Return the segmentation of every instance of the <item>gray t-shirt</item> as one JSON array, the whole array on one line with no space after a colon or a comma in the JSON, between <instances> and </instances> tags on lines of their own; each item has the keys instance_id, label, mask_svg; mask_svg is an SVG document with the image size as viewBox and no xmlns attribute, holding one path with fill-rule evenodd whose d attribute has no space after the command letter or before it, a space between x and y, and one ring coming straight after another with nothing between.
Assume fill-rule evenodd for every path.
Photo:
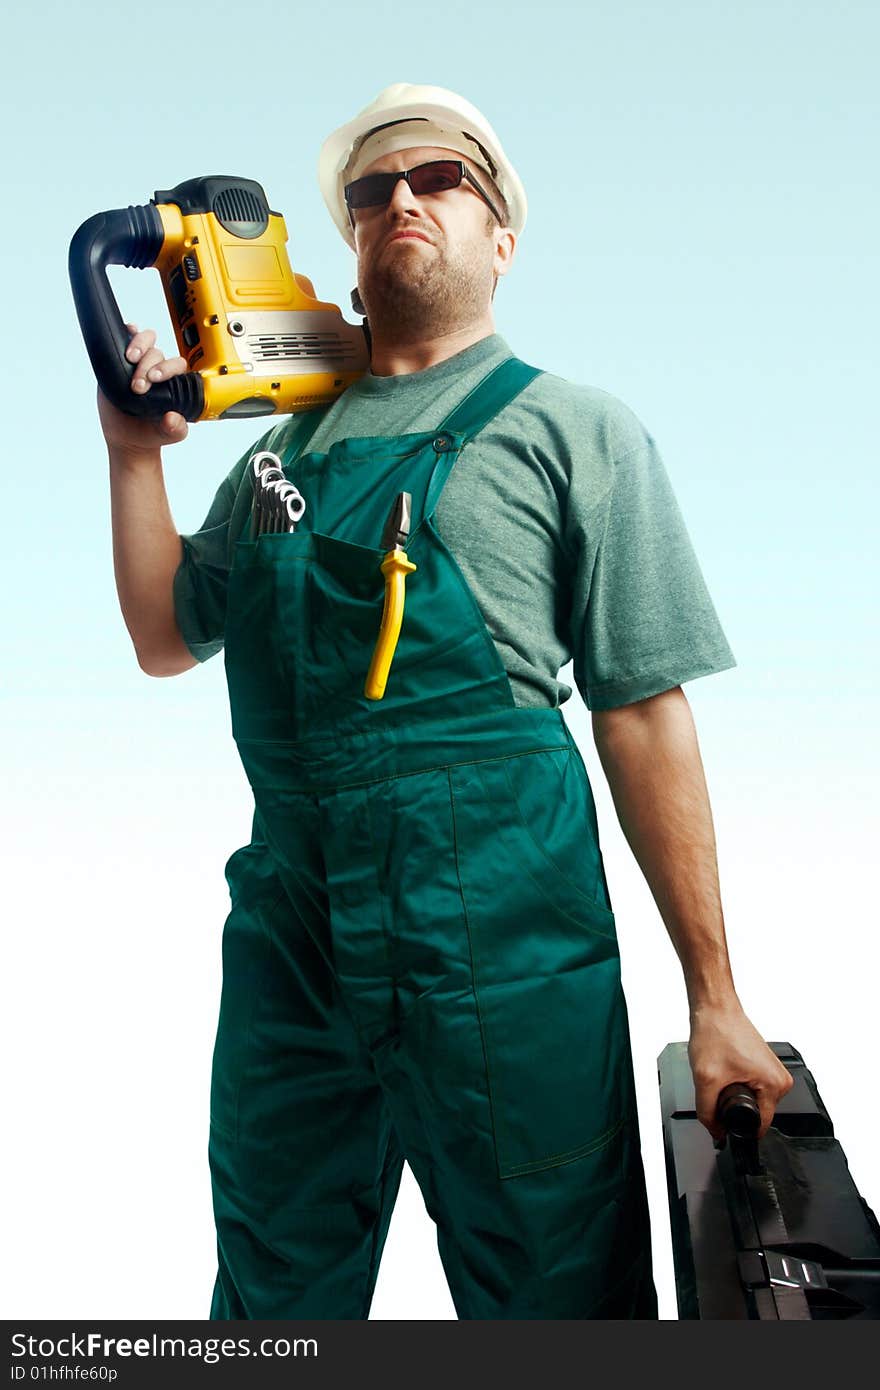
<instances>
[{"instance_id":1,"label":"gray t-shirt","mask_svg":"<svg viewBox=\"0 0 880 1390\"><path fill-rule=\"evenodd\" d=\"M516 706L557 707L571 697L571 688L557 679L560 668L574 657L574 679L589 709L599 710L627 704L736 664L717 616L655 442L630 408L610 393L545 372L529 383L460 453L437 504L434 523L468 580L509 677ZM499 362L514 354L501 335L494 333L423 371L391 376L363 375L326 409L304 450L325 452L339 439L421 432L439 428L464 396ZM183 538L184 557L173 582L176 620L194 657L204 661L223 647L228 575L236 540L243 537L253 494L247 463L257 447L281 453L296 416L285 416L244 453L221 484L200 530Z\"/></svg>"}]
</instances>

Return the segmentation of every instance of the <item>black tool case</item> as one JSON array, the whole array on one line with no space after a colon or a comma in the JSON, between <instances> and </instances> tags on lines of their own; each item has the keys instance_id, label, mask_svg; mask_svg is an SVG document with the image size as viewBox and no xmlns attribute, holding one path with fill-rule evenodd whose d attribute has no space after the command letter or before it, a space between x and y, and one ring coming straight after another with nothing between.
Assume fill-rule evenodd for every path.
<instances>
[{"instance_id":1,"label":"black tool case","mask_svg":"<svg viewBox=\"0 0 880 1390\"><path fill-rule=\"evenodd\" d=\"M685 1042L672 1042L664 1048L657 1061L679 1318L687 1319L827 1320L880 1318L880 1224L857 1189L814 1080L800 1053L788 1043L768 1043L795 1080L792 1089L781 1099L767 1134L757 1141L758 1116L749 1138L748 1125L730 1126L720 1148L695 1114L694 1087Z\"/></svg>"}]
</instances>

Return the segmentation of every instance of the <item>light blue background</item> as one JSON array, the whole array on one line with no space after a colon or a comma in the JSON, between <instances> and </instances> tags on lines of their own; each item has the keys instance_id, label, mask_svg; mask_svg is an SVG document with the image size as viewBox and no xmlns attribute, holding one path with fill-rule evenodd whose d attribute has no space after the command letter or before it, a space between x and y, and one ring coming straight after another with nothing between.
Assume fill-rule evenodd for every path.
<instances>
[{"instance_id":1,"label":"light blue background","mask_svg":"<svg viewBox=\"0 0 880 1390\"><path fill-rule=\"evenodd\" d=\"M6 775L7 1055L18 1058L10 1104L21 1122L6 1187L21 1196L8 1316L206 1317L214 1264L206 1160L207 1084L217 1007L225 857L249 836L249 797L229 735L221 658L171 681L141 674L118 609L113 578L106 455L67 278L67 246L76 227L95 211L147 202L156 189L205 172L257 178L287 220L290 260L349 318L355 259L334 228L316 186L320 142L395 80L440 84L468 96L494 125L529 194L529 221L494 302L497 329L526 361L621 396L656 437L739 667L688 685L712 798L729 944L740 999L764 1037L792 1041L813 1069L862 1192L880 1204L872 1126L877 962L875 797L877 466L877 7L869 4L460 4L212 5L195 12L166 3L57 5L7 17L4 77L5 387L3 711ZM675 1317L654 1060L667 1040L687 1037L687 1010L678 962L615 816L577 696L566 708L594 779L630 1004L663 1317ZM379 1317L453 1317L425 1211L410 1184L395 1215L373 1311ZM226 469L261 431L257 423L196 424L184 444L166 450L166 481L178 529L196 529ZM155 272L112 273L125 317L158 327L164 351L177 352Z\"/></svg>"}]
</instances>

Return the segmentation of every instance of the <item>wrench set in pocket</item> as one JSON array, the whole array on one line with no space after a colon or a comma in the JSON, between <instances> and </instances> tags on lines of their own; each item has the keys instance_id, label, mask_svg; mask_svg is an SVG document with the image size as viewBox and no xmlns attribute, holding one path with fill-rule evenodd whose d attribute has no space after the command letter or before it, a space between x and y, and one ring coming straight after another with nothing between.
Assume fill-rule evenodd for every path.
<instances>
[{"instance_id":1,"label":"wrench set in pocket","mask_svg":"<svg viewBox=\"0 0 880 1390\"><path fill-rule=\"evenodd\" d=\"M305 511L305 500L295 485L288 481L283 471L280 458L269 450L263 450L254 454L251 459L251 479L254 491L251 538L255 540L258 535L273 533L293 532Z\"/></svg>"}]
</instances>

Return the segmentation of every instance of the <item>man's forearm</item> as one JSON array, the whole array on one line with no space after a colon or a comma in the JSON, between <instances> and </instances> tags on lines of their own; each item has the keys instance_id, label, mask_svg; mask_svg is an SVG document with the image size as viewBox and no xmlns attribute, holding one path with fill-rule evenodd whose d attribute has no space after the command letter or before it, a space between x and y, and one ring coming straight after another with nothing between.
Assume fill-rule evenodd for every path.
<instances>
[{"instance_id":1,"label":"man's forearm","mask_svg":"<svg viewBox=\"0 0 880 1390\"><path fill-rule=\"evenodd\" d=\"M682 964L690 1007L723 1002L735 995L724 930L713 823L706 782L690 707L680 687L657 696L612 710L592 713L596 746L623 832L642 870Z\"/></svg>"},{"instance_id":2,"label":"man's forearm","mask_svg":"<svg viewBox=\"0 0 880 1390\"><path fill-rule=\"evenodd\" d=\"M154 457L129 459L123 452L112 448L109 453L114 570L121 609L142 669L153 675L174 675L197 664L182 639L174 616L173 579L182 557L182 542L174 525L164 483L160 451Z\"/></svg>"}]
</instances>

